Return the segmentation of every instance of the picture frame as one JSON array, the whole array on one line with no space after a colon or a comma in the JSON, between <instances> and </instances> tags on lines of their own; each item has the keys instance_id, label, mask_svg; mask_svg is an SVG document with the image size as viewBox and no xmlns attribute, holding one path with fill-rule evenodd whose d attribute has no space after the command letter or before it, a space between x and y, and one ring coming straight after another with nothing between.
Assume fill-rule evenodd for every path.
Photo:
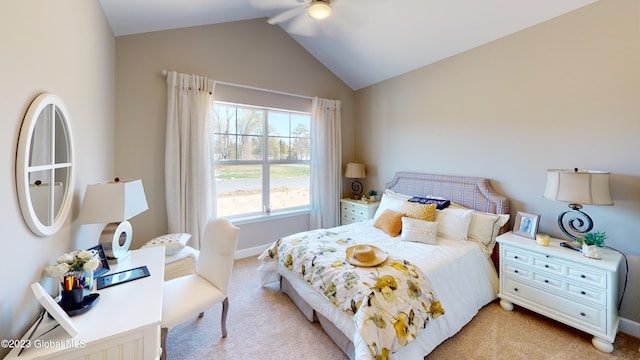
<instances>
[{"instance_id":1,"label":"picture frame","mask_svg":"<svg viewBox=\"0 0 640 360\"><path fill-rule=\"evenodd\" d=\"M103 246L100 244L97 245L88 249L89 250L93 250L97 251L99 257L100 263L100 264L96 270L94 270L93 278L95 279L101 276L110 271L110 267L108 263L107 258L104 252Z\"/></svg>"},{"instance_id":2,"label":"picture frame","mask_svg":"<svg viewBox=\"0 0 640 360\"><path fill-rule=\"evenodd\" d=\"M540 215L526 213L519 211L516 214L513 230L512 229L513 234L525 237L531 239L536 239L536 237L540 220Z\"/></svg>"},{"instance_id":3,"label":"picture frame","mask_svg":"<svg viewBox=\"0 0 640 360\"><path fill-rule=\"evenodd\" d=\"M125 283L143 278L150 276L147 266L141 266L136 268L125 270L97 278L97 289L100 290L109 287Z\"/></svg>"},{"instance_id":4,"label":"picture frame","mask_svg":"<svg viewBox=\"0 0 640 360\"><path fill-rule=\"evenodd\" d=\"M54 300L38 282L31 284L31 288L35 296L38 301L53 319L57 321L68 334L72 337L76 336L79 332L77 328L67 313L63 310L61 306L54 301Z\"/></svg>"}]
</instances>

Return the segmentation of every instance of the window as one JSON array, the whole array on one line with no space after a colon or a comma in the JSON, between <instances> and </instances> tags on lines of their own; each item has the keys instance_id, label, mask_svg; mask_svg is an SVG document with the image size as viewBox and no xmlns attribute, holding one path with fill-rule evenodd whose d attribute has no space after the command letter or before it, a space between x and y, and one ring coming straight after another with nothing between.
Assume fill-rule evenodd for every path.
<instances>
[{"instance_id":1,"label":"window","mask_svg":"<svg viewBox=\"0 0 640 360\"><path fill-rule=\"evenodd\" d=\"M307 113L280 110L221 102L216 102L214 106L214 163L216 180L217 212L218 216L228 216L254 214L266 212L308 208L309 204L310 170L310 131L311 115Z\"/></svg>"}]
</instances>

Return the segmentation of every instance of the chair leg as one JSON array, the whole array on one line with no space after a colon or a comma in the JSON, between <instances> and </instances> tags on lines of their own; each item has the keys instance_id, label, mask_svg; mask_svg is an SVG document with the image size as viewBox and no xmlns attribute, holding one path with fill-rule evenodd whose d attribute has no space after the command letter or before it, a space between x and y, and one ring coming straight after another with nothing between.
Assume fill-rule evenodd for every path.
<instances>
[{"instance_id":1,"label":"chair leg","mask_svg":"<svg viewBox=\"0 0 640 360\"><path fill-rule=\"evenodd\" d=\"M222 305L223 306L222 311L221 323L222 335L223 338L227 337L226 321L227 317L228 307L229 305L228 298L225 298Z\"/></svg>"},{"instance_id":2,"label":"chair leg","mask_svg":"<svg viewBox=\"0 0 640 360\"><path fill-rule=\"evenodd\" d=\"M161 330L161 351L160 360L166 360L166 344L165 346L166 341L166 337L168 332L168 328L164 327L162 327Z\"/></svg>"}]
</instances>

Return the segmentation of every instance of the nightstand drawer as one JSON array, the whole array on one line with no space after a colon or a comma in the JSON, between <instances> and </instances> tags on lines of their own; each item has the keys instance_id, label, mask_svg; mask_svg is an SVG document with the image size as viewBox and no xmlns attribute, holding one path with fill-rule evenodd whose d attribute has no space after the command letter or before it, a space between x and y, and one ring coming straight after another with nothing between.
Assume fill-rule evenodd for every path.
<instances>
[{"instance_id":1,"label":"nightstand drawer","mask_svg":"<svg viewBox=\"0 0 640 360\"><path fill-rule=\"evenodd\" d=\"M340 199L341 207L340 205L341 217L341 224L345 225L353 223L362 222L367 220L372 219L379 205L380 204L376 202L372 203L349 199Z\"/></svg>"},{"instance_id":2,"label":"nightstand drawer","mask_svg":"<svg viewBox=\"0 0 640 360\"><path fill-rule=\"evenodd\" d=\"M535 256L533 259L532 265L538 270L546 273L550 273L558 275L562 275L562 265L549 260L548 258L544 258Z\"/></svg>"},{"instance_id":3,"label":"nightstand drawer","mask_svg":"<svg viewBox=\"0 0 640 360\"><path fill-rule=\"evenodd\" d=\"M572 283L567 283L567 291L580 299L587 300L600 305L606 305L606 291L591 290L581 286L576 285Z\"/></svg>"},{"instance_id":4,"label":"nightstand drawer","mask_svg":"<svg viewBox=\"0 0 640 360\"><path fill-rule=\"evenodd\" d=\"M561 291L563 288L563 283L562 281L552 277L548 276L547 274L534 272L533 276L533 280L538 283L545 287L555 289L553 290Z\"/></svg>"},{"instance_id":5,"label":"nightstand drawer","mask_svg":"<svg viewBox=\"0 0 640 360\"><path fill-rule=\"evenodd\" d=\"M343 215L348 215L357 218L367 219L368 217L368 211L367 209L357 208L351 204L347 204L342 206Z\"/></svg>"},{"instance_id":6,"label":"nightstand drawer","mask_svg":"<svg viewBox=\"0 0 640 360\"><path fill-rule=\"evenodd\" d=\"M568 279L574 280L580 283L598 287L606 289L607 285L607 278L606 274L591 270L586 270L580 267L569 265L567 268L566 275Z\"/></svg>"},{"instance_id":7,"label":"nightstand drawer","mask_svg":"<svg viewBox=\"0 0 640 360\"><path fill-rule=\"evenodd\" d=\"M529 279L530 273L530 271L524 268L519 267L515 265L509 263L505 263L503 267L504 274L508 274L513 276L522 278L527 279Z\"/></svg>"},{"instance_id":8,"label":"nightstand drawer","mask_svg":"<svg viewBox=\"0 0 640 360\"><path fill-rule=\"evenodd\" d=\"M541 313L555 314L561 317L565 317L569 318L573 321L597 331L606 332L605 322L606 320L606 313L603 309L576 302L561 296L539 290L540 289L509 278L504 281L505 287L502 291L509 296L513 296L521 299L526 302L532 302L536 304L532 309Z\"/></svg>"},{"instance_id":9,"label":"nightstand drawer","mask_svg":"<svg viewBox=\"0 0 640 360\"><path fill-rule=\"evenodd\" d=\"M527 253L518 251L511 248L504 248L503 251L503 258L507 260L513 261L514 263L518 263L528 265L530 265L531 260L531 256Z\"/></svg>"}]
</instances>

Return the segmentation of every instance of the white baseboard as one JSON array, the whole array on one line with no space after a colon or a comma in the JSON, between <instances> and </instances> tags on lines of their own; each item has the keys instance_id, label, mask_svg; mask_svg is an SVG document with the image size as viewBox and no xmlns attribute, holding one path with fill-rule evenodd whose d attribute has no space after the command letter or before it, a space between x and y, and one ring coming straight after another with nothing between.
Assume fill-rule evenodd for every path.
<instances>
[{"instance_id":1,"label":"white baseboard","mask_svg":"<svg viewBox=\"0 0 640 360\"><path fill-rule=\"evenodd\" d=\"M270 244L265 244L267 245L256 246L256 247L239 250L236 251L235 256L236 259L240 259L249 257L253 256L257 256L261 254Z\"/></svg>"},{"instance_id":2,"label":"white baseboard","mask_svg":"<svg viewBox=\"0 0 640 360\"><path fill-rule=\"evenodd\" d=\"M619 328L619 332L620 332L633 336L637 338L640 338L640 323L624 318L620 318Z\"/></svg>"}]
</instances>

